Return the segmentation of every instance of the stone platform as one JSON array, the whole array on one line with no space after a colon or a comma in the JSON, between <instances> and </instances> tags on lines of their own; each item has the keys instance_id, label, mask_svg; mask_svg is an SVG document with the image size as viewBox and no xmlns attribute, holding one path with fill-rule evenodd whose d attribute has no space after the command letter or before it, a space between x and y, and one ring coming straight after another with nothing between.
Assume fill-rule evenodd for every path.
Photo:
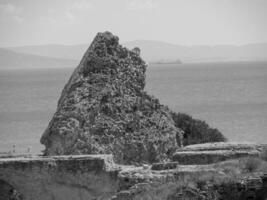
<instances>
[{"instance_id":1,"label":"stone platform","mask_svg":"<svg viewBox=\"0 0 267 200\"><path fill-rule=\"evenodd\" d=\"M135 166L114 164L112 155L80 155L58 156L33 156L6 158L0 158L0 200L5 199L10 199L10 196L16 196L15 200L73 200L94 200L98 199L105 200L113 199L118 200L133 200L137 196L151 194L149 191L162 191L166 197L161 199L167 199L168 194L174 191L169 191L169 186L177 187L182 183L200 176L207 177L227 177L227 173L221 168L212 163L228 159L250 155L257 156L264 146L260 145L226 143L216 143L214 144L207 144L187 146L174 154L174 157L178 162L155 163L151 165L145 165ZM266 188L265 182L259 186ZM240 181L236 180L237 184Z\"/></svg>"},{"instance_id":2,"label":"stone platform","mask_svg":"<svg viewBox=\"0 0 267 200\"><path fill-rule=\"evenodd\" d=\"M215 163L223 161L230 159L234 159L244 157L250 156L254 156L259 157L260 153L262 150L266 145L257 144L251 143L225 143L221 142L223 143L211 143L191 145L185 147L180 149L174 153L173 157L173 161L177 161L179 164L190 165L199 165Z\"/></svg>"}]
</instances>

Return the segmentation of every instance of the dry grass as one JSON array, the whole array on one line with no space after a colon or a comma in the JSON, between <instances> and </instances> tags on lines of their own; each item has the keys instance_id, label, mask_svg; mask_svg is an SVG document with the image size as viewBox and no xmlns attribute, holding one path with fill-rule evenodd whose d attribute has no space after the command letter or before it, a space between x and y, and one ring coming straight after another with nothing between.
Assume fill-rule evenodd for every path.
<instances>
[{"instance_id":1,"label":"dry grass","mask_svg":"<svg viewBox=\"0 0 267 200\"><path fill-rule=\"evenodd\" d=\"M265 160L264 162L261 158L253 157L248 157L246 158L240 159L240 164L242 168L244 173L249 173L258 172L262 171L265 167L263 166L267 166Z\"/></svg>"},{"instance_id":2,"label":"dry grass","mask_svg":"<svg viewBox=\"0 0 267 200\"><path fill-rule=\"evenodd\" d=\"M154 185L156 184L151 185L150 189L148 190L146 190L141 193L137 194L134 198L134 200L167 200L168 196L171 194L175 193L176 189L180 187L182 187L183 183L179 182L169 182L167 183L162 184Z\"/></svg>"},{"instance_id":3,"label":"dry grass","mask_svg":"<svg viewBox=\"0 0 267 200\"><path fill-rule=\"evenodd\" d=\"M178 177L180 179L173 182L164 183L158 184L160 183L152 184L150 185L149 189L147 189L135 196L134 200L168 200L169 196L174 196L185 189L192 189L199 192L196 193L200 195L201 190L202 191L207 191L209 186L222 185L228 186L229 185L233 185L236 183L236 179L233 177L222 174L216 172L202 173L198 172L200 173L195 173L190 175ZM214 195L218 195L215 190L211 189L213 190L209 190L209 194L210 198L207 199L209 200L214 200ZM173 199L174 198L169 198L169 199Z\"/></svg>"},{"instance_id":4,"label":"dry grass","mask_svg":"<svg viewBox=\"0 0 267 200\"><path fill-rule=\"evenodd\" d=\"M247 157L236 159L226 161L219 163L217 163L214 165L215 169L223 172L226 174L231 174L231 176L237 176L248 173L261 172L267 172L267 162L264 160L258 157L254 157L250 156L252 157Z\"/></svg>"},{"instance_id":5,"label":"dry grass","mask_svg":"<svg viewBox=\"0 0 267 200\"><path fill-rule=\"evenodd\" d=\"M252 174L256 172L267 172L267 162L260 158L254 157L247 157L243 158L230 160L214 164L213 166L216 171L203 173L204 172L193 173L189 175L179 176L178 180L172 182L151 184L147 190L136 195L134 199L143 200L168 200L169 195L174 195L178 193L184 188L191 188L200 191L208 191L208 195L207 199L211 200L218 199L213 196L219 195L214 188L218 187L222 187L224 191L222 198L225 199L230 199L232 200L239 199L240 194L236 187L238 180L247 175ZM211 189L208 188L211 186Z\"/></svg>"}]
</instances>

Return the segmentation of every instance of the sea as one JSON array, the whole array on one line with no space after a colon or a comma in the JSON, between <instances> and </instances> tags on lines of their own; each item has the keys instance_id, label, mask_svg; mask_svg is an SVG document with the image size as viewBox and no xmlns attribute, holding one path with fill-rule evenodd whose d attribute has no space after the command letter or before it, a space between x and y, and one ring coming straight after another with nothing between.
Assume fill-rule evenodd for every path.
<instances>
[{"instance_id":1,"label":"sea","mask_svg":"<svg viewBox=\"0 0 267 200\"><path fill-rule=\"evenodd\" d=\"M227 137L229 141L244 142L252 142L267 143L267 62L223 62L219 63L198 63L176 64L152 64L147 68L146 83L145 91L159 98L161 103L166 105L174 111L186 113L198 119L204 120L211 126L218 129ZM40 154L44 148L40 143L40 138L56 110L58 100L61 94L62 89L67 82L74 69L72 68L63 68L53 69L24 69L0 70L0 153L28 154Z\"/></svg>"}]
</instances>

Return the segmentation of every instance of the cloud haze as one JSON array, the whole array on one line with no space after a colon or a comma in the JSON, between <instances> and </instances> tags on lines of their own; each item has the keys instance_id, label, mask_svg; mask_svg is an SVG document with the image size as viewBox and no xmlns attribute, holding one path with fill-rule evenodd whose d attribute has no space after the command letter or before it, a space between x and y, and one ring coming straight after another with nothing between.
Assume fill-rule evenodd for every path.
<instances>
[{"instance_id":1,"label":"cloud haze","mask_svg":"<svg viewBox=\"0 0 267 200\"><path fill-rule=\"evenodd\" d=\"M0 46L13 46L57 43L58 44L68 44L89 43L97 32L102 31L109 30L120 36L122 41L137 40L137 39L156 40L185 45L204 44L212 45L219 44L235 44L258 43L267 42L267 28L266 24L267 14L267 1L263 0L150 0L48 0L44 1L40 0L0 0Z\"/></svg>"},{"instance_id":2,"label":"cloud haze","mask_svg":"<svg viewBox=\"0 0 267 200\"><path fill-rule=\"evenodd\" d=\"M21 7L17 7L12 4L8 3L6 4L0 4L0 18L2 21L9 20L14 20L18 22L22 22L23 20L24 19L20 16L22 12L22 8Z\"/></svg>"},{"instance_id":3,"label":"cloud haze","mask_svg":"<svg viewBox=\"0 0 267 200\"><path fill-rule=\"evenodd\" d=\"M159 8L159 2L155 0L134 0L130 1L127 8L130 10L142 11L145 10L153 10Z\"/></svg>"}]
</instances>

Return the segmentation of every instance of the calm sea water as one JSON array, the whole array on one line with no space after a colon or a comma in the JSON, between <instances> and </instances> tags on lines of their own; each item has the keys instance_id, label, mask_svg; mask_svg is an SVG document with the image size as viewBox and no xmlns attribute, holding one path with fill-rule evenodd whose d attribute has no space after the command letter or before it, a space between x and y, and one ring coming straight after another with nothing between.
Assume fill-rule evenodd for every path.
<instances>
[{"instance_id":1,"label":"calm sea water","mask_svg":"<svg viewBox=\"0 0 267 200\"><path fill-rule=\"evenodd\" d=\"M238 62L234 63L216 63L194 64L168 65L158 65L150 66L147 71L146 90L151 94L158 97L161 101L172 109L176 111L189 113L194 117L207 121L212 126L217 128L231 141L249 141L267 143L267 62ZM44 147L38 142L41 136L56 109L56 105L62 89L74 69L44 69L34 70L0 70L0 152L7 152L13 149L14 144L17 153L25 153L29 147L33 153L39 153Z\"/></svg>"}]
</instances>

